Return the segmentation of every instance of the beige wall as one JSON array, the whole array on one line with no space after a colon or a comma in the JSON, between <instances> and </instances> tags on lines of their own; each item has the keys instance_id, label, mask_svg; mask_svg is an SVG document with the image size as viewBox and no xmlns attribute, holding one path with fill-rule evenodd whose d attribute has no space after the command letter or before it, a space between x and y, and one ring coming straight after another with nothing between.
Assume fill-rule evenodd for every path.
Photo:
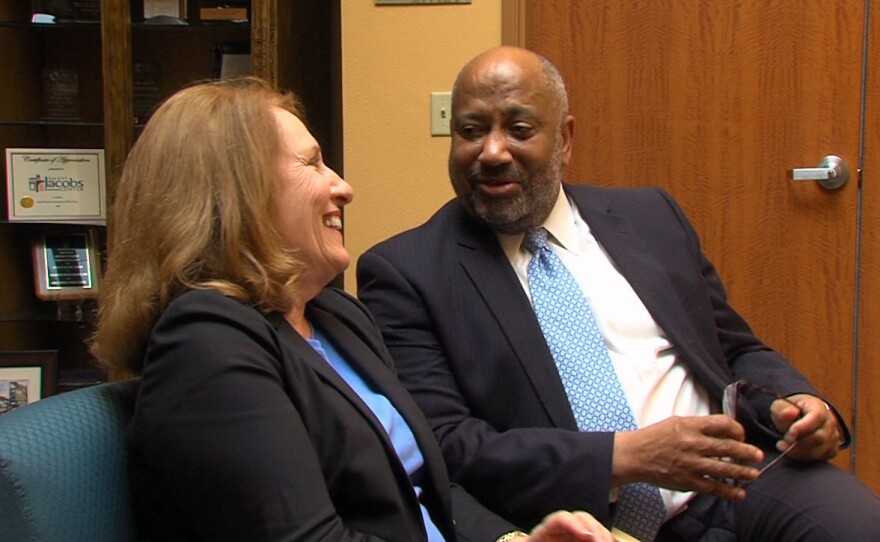
<instances>
[{"instance_id":1,"label":"beige wall","mask_svg":"<svg viewBox=\"0 0 880 542\"><path fill-rule=\"evenodd\" d=\"M430 132L430 92L450 90L456 73L465 62L481 51L501 43L501 0L473 0L472 4L446 5L374 5L374 0L341 0L344 172L355 193L355 200L345 211L346 244L352 255L352 264L345 276L345 290L355 293L355 260L373 244L405 229L421 224L441 205L454 195L445 169L450 137L431 137Z\"/></svg>"}]
</instances>

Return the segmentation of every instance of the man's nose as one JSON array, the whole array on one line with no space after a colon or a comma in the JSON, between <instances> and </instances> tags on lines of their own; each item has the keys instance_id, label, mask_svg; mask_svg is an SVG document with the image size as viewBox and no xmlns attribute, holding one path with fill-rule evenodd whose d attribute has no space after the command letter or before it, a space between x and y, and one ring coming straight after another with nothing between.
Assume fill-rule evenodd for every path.
<instances>
[{"instance_id":1,"label":"man's nose","mask_svg":"<svg viewBox=\"0 0 880 542\"><path fill-rule=\"evenodd\" d=\"M486 165L496 165L510 162L513 159L509 151L507 138L503 131L499 130L493 130L485 137L479 160Z\"/></svg>"}]
</instances>

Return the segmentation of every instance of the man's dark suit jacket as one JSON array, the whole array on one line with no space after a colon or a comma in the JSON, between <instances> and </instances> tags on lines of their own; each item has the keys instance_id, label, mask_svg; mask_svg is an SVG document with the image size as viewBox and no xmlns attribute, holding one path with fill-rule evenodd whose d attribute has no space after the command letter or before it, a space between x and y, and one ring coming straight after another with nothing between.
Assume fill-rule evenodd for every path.
<instances>
[{"instance_id":1,"label":"man's dark suit jacket","mask_svg":"<svg viewBox=\"0 0 880 542\"><path fill-rule=\"evenodd\" d=\"M613 433L579 433L562 384L532 308L494 233L469 215L455 199L423 225L377 245L359 258L357 276L359 297L375 315L402 380L426 414L445 455L451 478L495 511L518 524L532 525L551 509L586 509L608 524ZM784 394L818 392L787 361L756 338L745 321L731 308L718 275L703 253L696 233L673 198L660 189L614 189L564 185L597 239L677 349L678 356L717 402L725 385L741 377ZM761 425L748 426L751 441L769 429L769 403L754 406L766 414Z\"/></svg>"},{"instance_id":2,"label":"man's dark suit jacket","mask_svg":"<svg viewBox=\"0 0 880 542\"><path fill-rule=\"evenodd\" d=\"M141 540L386 540L409 541L426 539L416 495L387 434L369 409L331 367L278 313L265 316L253 308L211 290L186 292L169 306L154 328L149 342L135 415L129 430L132 458L130 468ZM454 541L456 529L460 540L493 540L514 526L492 515L458 487L451 489L438 445L420 410L397 379L375 323L361 304L337 289L324 292L307 307L308 317L376 391L385 395L406 419L425 458L423 501L446 539Z\"/></svg>"}]
</instances>

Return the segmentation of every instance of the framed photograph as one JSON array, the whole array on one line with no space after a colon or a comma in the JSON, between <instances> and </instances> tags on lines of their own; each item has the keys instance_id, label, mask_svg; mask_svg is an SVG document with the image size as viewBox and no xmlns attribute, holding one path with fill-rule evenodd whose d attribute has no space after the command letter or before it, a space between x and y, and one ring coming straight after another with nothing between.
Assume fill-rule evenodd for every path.
<instances>
[{"instance_id":1,"label":"framed photograph","mask_svg":"<svg viewBox=\"0 0 880 542\"><path fill-rule=\"evenodd\" d=\"M100 278L100 265L96 235L93 230L73 233L43 233L36 236L33 243L33 255L36 297L45 300L64 300L93 298L97 297Z\"/></svg>"},{"instance_id":2,"label":"framed photograph","mask_svg":"<svg viewBox=\"0 0 880 542\"><path fill-rule=\"evenodd\" d=\"M32 403L56 393L58 350L35 350L33 351L0 351L0 415L13 409Z\"/></svg>"},{"instance_id":3,"label":"framed photograph","mask_svg":"<svg viewBox=\"0 0 880 542\"><path fill-rule=\"evenodd\" d=\"M253 72L250 44L246 42L236 42L234 43L226 43L216 44L213 49L212 78L219 79L241 75L251 75Z\"/></svg>"}]
</instances>

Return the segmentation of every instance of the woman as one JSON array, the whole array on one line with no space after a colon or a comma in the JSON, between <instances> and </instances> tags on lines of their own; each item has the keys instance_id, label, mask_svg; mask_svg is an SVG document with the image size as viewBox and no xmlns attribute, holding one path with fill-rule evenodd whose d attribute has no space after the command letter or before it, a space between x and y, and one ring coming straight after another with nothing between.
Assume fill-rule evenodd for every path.
<instances>
[{"instance_id":1,"label":"woman","mask_svg":"<svg viewBox=\"0 0 880 542\"><path fill-rule=\"evenodd\" d=\"M453 540L517 540L525 536L499 517L492 516L460 488L450 486L438 447L423 416L394 376L391 360L373 321L361 304L341 291L324 287L350 264L342 235L342 208L352 200L352 188L323 163L319 146L302 121L302 110L293 96L278 93L257 78L202 83L176 93L157 110L131 151L117 191L110 234L108 269L99 304L99 323L92 350L105 365L141 375L141 385L130 429L130 471L141 538L147 540ZM588 514L559 512L532 531L533 540L611 540L610 535Z\"/></svg>"}]
</instances>

